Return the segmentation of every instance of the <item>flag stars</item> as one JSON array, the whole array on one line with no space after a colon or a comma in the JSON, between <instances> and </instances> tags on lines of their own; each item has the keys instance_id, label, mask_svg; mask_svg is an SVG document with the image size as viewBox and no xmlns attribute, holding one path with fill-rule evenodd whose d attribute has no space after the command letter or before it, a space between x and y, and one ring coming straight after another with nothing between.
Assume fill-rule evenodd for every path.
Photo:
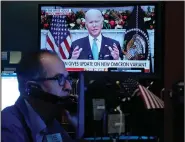
<instances>
[{"instance_id":1,"label":"flag stars","mask_svg":"<svg viewBox=\"0 0 185 142\"><path fill-rule=\"evenodd\" d=\"M68 33L69 29L67 23L65 19L65 16L56 16L56 18L53 18L52 21L50 31L55 41L55 43L61 44L63 41L64 40L66 39L69 33L69 31Z\"/></svg>"}]
</instances>

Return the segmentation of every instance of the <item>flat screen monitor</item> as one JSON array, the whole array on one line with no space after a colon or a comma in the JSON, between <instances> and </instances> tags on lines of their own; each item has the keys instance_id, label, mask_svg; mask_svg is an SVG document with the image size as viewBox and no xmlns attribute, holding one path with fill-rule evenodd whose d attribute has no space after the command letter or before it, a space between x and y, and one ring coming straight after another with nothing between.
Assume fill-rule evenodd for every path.
<instances>
[{"instance_id":1,"label":"flat screen monitor","mask_svg":"<svg viewBox=\"0 0 185 142\"><path fill-rule=\"evenodd\" d=\"M162 48L156 44L157 38L156 33L157 25L160 13L156 11L157 7L156 4L137 4L139 5L133 4L128 5L121 4L118 6L104 6L78 5L76 6L71 4L65 5L41 5L40 8L40 45L40 49L54 50L62 60L63 60L68 71L88 71L111 72L126 72L150 74L156 73L157 63L160 64L158 58L159 54L154 54Z\"/></svg>"},{"instance_id":2,"label":"flat screen monitor","mask_svg":"<svg viewBox=\"0 0 185 142\"><path fill-rule=\"evenodd\" d=\"M14 105L14 104L18 98L20 94L19 90L18 89L18 83L16 74L2 74L2 95L1 93L2 97L2 103L1 110L3 110L3 109L12 105Z\"/></svg>"}]
</instances>

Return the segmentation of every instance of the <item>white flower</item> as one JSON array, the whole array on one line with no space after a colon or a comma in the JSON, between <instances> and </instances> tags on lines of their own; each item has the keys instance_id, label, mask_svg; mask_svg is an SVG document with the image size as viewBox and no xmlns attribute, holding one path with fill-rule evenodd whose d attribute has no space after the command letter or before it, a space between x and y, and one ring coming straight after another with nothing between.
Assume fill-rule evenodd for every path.
<instances>
[{"instance_id":1,"label":"white flower","mask_svg":"<svg viewBox=\"0 0 185 142\"><path fill-rule=\"evenodd\" d=\"M73 23L71 23L70 26L73 27L76 25Z\"/></svg>"},{"instance_id":2,"label":"white flower","mask_svg":"<svg viewBox=\"0 0 185 142\"><path fill-rule=\"evenodd\" d=\"M106 12L106 10L103 10L102 12L103 16Z\"/></svg>"},{"instance_id":3,"label":"white flower","mask_svg":"<svg viewBox=\"0 0 185 142\"><path fill-rule=\"evenodd\" d=\"M83 18L80 19L82 20L80 21L85 22L85 19Z\"/></svg>"},{"instance_id":4,"label":"white flower","mask_svg":"<svg viewBox=\"0 0 185 142\"><path fill-rule=\"evenodd\" d=\"M122 29L124 27L122 25L118 25L114 28L117 29Z\"/></svg>"},{"instance_id":5,"label":"white flower","mask_svg":"<svg viewBox=\"0 0 185 142\"><path fill-rule=\"evenodd\" d=\"M82 25L80 25L80 29L84 29Z\"/></svg>"},{"instance_id":6,"label":"white flower","mask_svg":"<svg viewBox=\"0 0 185 142\"><path fill-rule=\"evenodd\" d=\"M116 25L120 22L116 20L116 22L115 20Z\"/></svg>"},{"instance_id":7,"label":"white flower","mask_svg":"<svg viewBox=\"0 0 185 142\"><path fill-rule=\"evenodd\" d=\"M155 20L154 19L153 24L155 24Z\"/></svg>"},{"instance_id":8,"label":"white flower","mask_svg":"<svg viewBox=\"0 0 185 142\"><path fill-rule=\"evenodd\" d=\"M105 23L109 23L109 21L108 20L104 20Z\"/></svg>"}]
</instances>

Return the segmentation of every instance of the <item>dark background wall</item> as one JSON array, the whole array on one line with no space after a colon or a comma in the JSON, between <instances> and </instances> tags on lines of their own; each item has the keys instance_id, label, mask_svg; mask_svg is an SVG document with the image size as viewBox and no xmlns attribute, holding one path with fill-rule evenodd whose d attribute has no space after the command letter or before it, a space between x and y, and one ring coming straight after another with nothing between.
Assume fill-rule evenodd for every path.
<instances>
[{"instance_id":1,"label":"dark background wall","mask_svg":"<svg viewBox=\"0 0 185 142\"><path fill-rule=\"evenodd\" d=\"M23 51L30 50L35 50L38 46L39 39L38 38L38 6L37 2L2 2L2 14L1 12L2 21L1 19L2 25L2 50L12 50L19 51L22 49Z\"/></svg>"},{"instance_id":2,"label":"dark background wall","mask_svg":"<svg viewBox=\"0 0 185 142\"><path fill-rule=\"evenodd\" d=\"M2 19L1 22L2 38L2 50L12 50L17 51L24 50L22 51L33 50L37 50L39 47L38 42L39 44L38 31L38 6L39 2L10 2L2 2L2 11L1 15ZM184 78L184 58L183 60L184 48L184 2L165 2L165 24L164 28L165 32L164 44L165 44L164 50L165 54L164 61L165 65L164 66L164 80L166 88L171 88L171 85L176 81ZM167 94L165 97L165 106L166 104L165 113L165 142L173 142L173 110L170 99ZM49 3L55 3L53 2L46 2ZM60 2L55 2L58 3Z\"/></svg>"},{"instance_id":3,"label":"dark background wall","mask_svg":"<svg viewBox=\"0 0 185 142\"><path fill-rule=\"evenodd\" d=\"M184 2L172 2L168 1L170 2L166 2L165 11L165 38L164 43L165 41L165 56L164 60L165 66L164 66L165 71L164 76L165 80L165 88L171 88L172 84L177 81L181 79L184 79ZM165 142L172 142L172 141L176 142L178 141L176 137L173 138L175 131L178 131L178 129L174 129L174 114L172 105L172 101L170 99L168 94L166 94L165 99L165 115L164 113L165 119ZM184 125L182 122L182 127L184 127ZM185 141L182 138L181 141Z\"/></svg>"}]
</instances>

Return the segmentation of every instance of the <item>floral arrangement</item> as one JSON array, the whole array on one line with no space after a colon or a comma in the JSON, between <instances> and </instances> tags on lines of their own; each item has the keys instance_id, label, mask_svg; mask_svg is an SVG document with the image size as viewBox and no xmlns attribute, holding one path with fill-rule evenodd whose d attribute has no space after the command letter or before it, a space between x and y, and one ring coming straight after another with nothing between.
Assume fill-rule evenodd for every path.
<instances>
[{"instance_id":1,"label":"floral arrangement","mask_svg":"<svg viewBox=\"0 0 185 142\"><path fill-rule=\"evenodd\" d=\"M123 29L127 24L127 18L129 17L130 13L129 11L123 11L125 12L119 11L109 10L106 10L102 11L102 14L104 18L103 25L103 29ZM69 29L85 29L85 11L81 10L80 11L75 13L73 12L69 15L67 16L66 20L69 26Z\"/></svg>"},{"instance_id":2,"label":"floral arrangement","mask_svg":"<svg viewBox=\"0 0 185 142\"><path fill-rule=\"evenodd\" d=\"M41 29L49 29L52 19L52 16L50 15L46 15L44 11L41 11L41 24L40 22Z\"/></svg>"},{"instance_id":3,"label":"floral arrangement","mask_svg":"<svg viewBox=\"0 0 185 142\"><path fill-rule=\"evenodd\" d=\"M103 25L103 29L126 29L131 11L125 10L127 11L117 11L108 9L108 10L101 11L104 18ZM72 11L71 13L66 16L66 21L69 29L71 30L82 29L80 30L86 29L85 26L85 12L87 11L79 10L81 11L77 11L76 13ZM155 27L155 13L153 8L152 11L150 7L148 7L148 9L145 13L144 21L145 23L146 29L154 29ZM51 15L45 15L45 11L41 11L41 28L44 29L49 29L52 17Z\"/></svg>"}]
</instances>

